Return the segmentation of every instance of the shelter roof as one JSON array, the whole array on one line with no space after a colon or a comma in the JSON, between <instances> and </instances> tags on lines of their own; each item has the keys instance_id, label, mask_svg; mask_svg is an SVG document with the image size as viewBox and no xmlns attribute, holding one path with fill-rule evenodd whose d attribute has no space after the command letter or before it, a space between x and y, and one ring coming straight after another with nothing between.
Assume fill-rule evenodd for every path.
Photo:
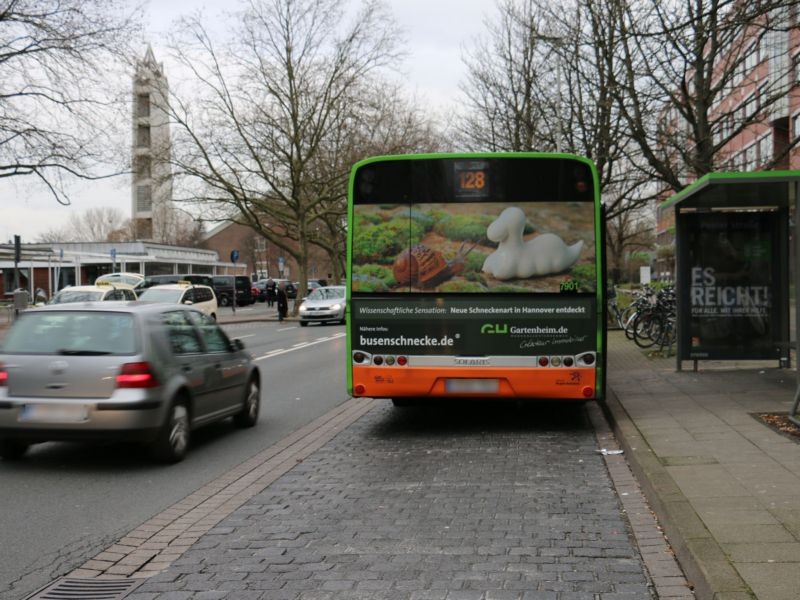
<instances>
[{"instance_id":1,"label":"shelter roof","mask_svg":"<svg viewBox=\"0 0 800 600\"><path fill-rule=\"evenodd\" d=\"M661 209L680 205L680 208L737 208L775 206L788 206L790 198L790 183L800 181L800 171L767 171L740 173L708 173L694 183L665 201L660 205Z\"/></svg>"}]
</instances>

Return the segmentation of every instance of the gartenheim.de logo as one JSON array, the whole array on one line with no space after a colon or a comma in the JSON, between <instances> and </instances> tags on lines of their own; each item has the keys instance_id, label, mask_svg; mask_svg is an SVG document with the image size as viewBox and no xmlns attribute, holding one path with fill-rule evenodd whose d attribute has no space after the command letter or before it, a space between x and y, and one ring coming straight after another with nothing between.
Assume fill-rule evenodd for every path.
<instances>
[{"instance_id":1,"label":"gartenheim.de logo","mask_svg":"<svg viewBox=\"0 0 800 600\"><path fill-rule=\"evenodd\" d=\"M508 334L509 330L508 324L497 324L487 323L482 325L480 330L482 334L495 334L504 335Z\"/></svg>"},{"instance_id":2,"label":"gartenheim.de logo","mask_svg":"<svg viewBox=\"0 0 800 600\"><path fill-rule=\"evenodd\" d=\"M559 335L565 335L569 333L569 328L565 326L554 327L542 326L509 326L506 322L505 324L495 323L486 323L481 326L480 330L481 334L500 335Z\"/></svg>"}]
</instances>

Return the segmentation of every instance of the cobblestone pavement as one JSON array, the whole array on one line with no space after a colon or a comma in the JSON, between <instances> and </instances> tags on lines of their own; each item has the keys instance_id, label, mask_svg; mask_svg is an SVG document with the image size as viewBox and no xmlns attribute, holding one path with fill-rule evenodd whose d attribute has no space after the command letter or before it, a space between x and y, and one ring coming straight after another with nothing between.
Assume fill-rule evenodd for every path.
<instances>
[{"instance_id":1,"label":"cobblestone pavement","mask_svg":"<svg viewBox=\"0 0 800 600\"><path fill-rule=\"evenodd\" d=\"M150 578L129 597L133 600L232 599L402 599L642 600L654 597L648 575L613 487L586 411L563 406L467 405L397 410L387 403L378 406L221 521L166 570Z\"/></svg>"}]
</instances>

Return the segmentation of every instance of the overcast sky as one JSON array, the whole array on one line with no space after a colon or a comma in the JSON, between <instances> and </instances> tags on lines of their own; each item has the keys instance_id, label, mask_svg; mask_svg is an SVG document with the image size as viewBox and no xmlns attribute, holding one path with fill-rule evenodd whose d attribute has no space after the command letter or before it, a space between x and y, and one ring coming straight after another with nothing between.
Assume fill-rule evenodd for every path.
<instances>
[{"instance_id":1,"label":"overcast sky","mask_svg":"<svg viewBox=\"0 0 800 600\"><path fill-rule=\"evenodd\" d=\"M458 86L466 74L462 58L464 52L483 31L485 17L493 15L495 3L491 0L387 0L397 22L405 33L407 57L401 66L409 92L438 112L454 110L459 96ZM130 217L131 204L130 185L128 177L119 177L109 181L83 183L71 193L71 206L60 206L50 195L31 187L33 182L18 178L15 184L0 182L0 241L12 240L14 234L22 235L22 242L33 242L41 232L64 225L73 213L97 206L117 207ZM148 10L148 41L152 44L157 60L165 62L166 75L170 77L170 64L161 48L170 23L182 14L202 9L206 15L213 16L235 5L231 0L151 0Z\"/></svg>"}]
</instances>

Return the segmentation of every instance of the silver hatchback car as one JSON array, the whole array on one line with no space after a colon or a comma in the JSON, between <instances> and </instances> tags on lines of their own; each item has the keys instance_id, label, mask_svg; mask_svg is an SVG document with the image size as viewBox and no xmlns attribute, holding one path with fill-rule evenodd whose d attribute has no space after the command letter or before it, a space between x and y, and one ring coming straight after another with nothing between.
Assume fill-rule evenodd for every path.
<instances>
[{"instance_id":1,"label":"silver hatchback car","mask_svg":"<svg viewBox=\"0 0 800 600\"><path fill-rule=\"evenodd\" d=\"M239 339L230 340L213 318L187 306L131 302L92 302L45 306L23 312L8 331L0 347L0 456L7 459L20 458L32 443L51 440L137 440L149 443L157 459L176 463L186 455L192 429L231 416L240 427L254 427L259 416L261 383L259 371Z\"/></svg>"},{"instance_id":2,"label":"silver hatchback car","mask_svg":"<svg viewBox=\"0 0 800 600\"><path fill-rule=\"evenodd\" d=\"M300 325L305 326L312 322L335 322L346 323L346 286L327 286L314 289L304 300L299 309Z\"/></svg>"}]
</instances>

